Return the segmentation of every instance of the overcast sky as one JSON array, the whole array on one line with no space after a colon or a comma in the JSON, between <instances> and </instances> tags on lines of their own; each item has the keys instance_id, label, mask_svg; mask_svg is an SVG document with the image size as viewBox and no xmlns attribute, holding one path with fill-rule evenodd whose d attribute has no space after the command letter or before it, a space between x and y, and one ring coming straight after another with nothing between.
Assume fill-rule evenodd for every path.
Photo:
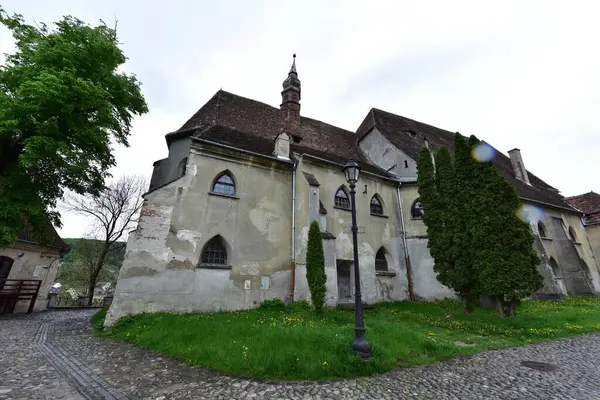
<instances>
[{"instance_id":1,"label":"overcast sky","mask_svg":"<svg viewBox=\"0 0 600 400\"><path fill-rule=\"evenodd\" d=\"M292 62L292 53L297 53L297 67L302 86L302 114L354 131L372 106L435 126L484 139L504 153L518 146L527 168L567 196L600 189L599 173L600 125L600 26L597 22L600 7L593 2L509 1L498 2L462 1L251 1L90 1L0 0L7 13L20 12L29 21L52 23L64 15L73 15L95 26L102 19L110 24L118 19L118 34L128 61L123 69L139 77L151 112L134 121L130 149L117 148L117 167L112 171L115 177L128 173L151 174L153 161L167 156L164 134L177 129L219 89L279 106L281 86ZM76 216L63 214L64 228L59 231L63 237L77 237L86 232L86 223ZM0 53L13 52L12 38L6 30L0 30Z\"/></svg>"}]
</instances>

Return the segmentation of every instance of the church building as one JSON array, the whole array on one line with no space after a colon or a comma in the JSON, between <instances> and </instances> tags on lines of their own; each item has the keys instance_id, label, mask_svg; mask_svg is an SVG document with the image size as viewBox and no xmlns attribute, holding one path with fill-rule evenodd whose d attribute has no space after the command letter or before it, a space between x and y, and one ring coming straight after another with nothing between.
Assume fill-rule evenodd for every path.
<instances>
[{"instance_id":1,"label":"church building","mask_svg":"<svg viewBox=\"0 0 600 400\"><path fill-rule=\"evenodd\" d=\"M279 108L219 89L180 129L166 135L169 157L155 162L149 190L146 194L137 229L129 235L127 250L106 324L111 325L124 315L160 311L180 312L249 309L268 299L296 300L309 299L305 262L310 222L317 221L322 232L327 280L326 306L342 306L353 301L354 270L349 190L341 167L351 159L362 167L356 195L361 290L366 303L412 299L423 300L453 297L454 292L437 281L427 246L427 234L418 197L416 169L420 149L425 145L435 152L443 145L453 152L453 133L376 108L369 110L360 126L354 132L301 115L301 87L295 60L284 82ZM535 246L540 255L544 287L536 296L543 297L599 293L600 285L598 262L582 220L583 212L567 202L560 192L527 170L519 150L513 148L507 156L497 151L494 162L500 173L516 186L535 237Z\"/></svg>"}]
</instances>

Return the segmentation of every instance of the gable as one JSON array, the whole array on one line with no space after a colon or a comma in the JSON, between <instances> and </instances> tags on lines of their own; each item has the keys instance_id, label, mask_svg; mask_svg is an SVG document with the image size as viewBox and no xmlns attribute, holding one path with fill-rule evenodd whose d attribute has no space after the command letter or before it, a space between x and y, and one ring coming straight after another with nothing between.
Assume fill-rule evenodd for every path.
<instances>
[{"instance_id":1,"label":"gable","mask_svg":"<svg viewBox=\"0 0 600 400\"><path fill-rule=\"evenodd\" d=\"M391 142L416 162L421 149L427 140L430 149L435 153L445 146L453 154L454 133L423 123L377 109L372 109L357 131L360 142L374 126ZM565 200L556 189L546 183L532 173L528 171L530 185L518 179L514 176L512 164L510 158L494 148L496 155L493 163L500 173L510 182L514 185L521 199L528 200L546 205L560 208L577 213Z\"/></svg>"}]
</instances>

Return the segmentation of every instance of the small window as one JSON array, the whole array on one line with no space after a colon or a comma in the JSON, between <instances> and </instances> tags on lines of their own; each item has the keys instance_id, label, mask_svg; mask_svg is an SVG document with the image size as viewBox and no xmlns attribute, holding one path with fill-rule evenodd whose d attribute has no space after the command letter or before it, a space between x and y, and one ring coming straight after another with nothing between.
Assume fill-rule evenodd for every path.
<instances>
[{"instance_id":1,"label":"small window","mask_svg":"<svg viewBox=\"0 0 600 400\"><path fill-rule=\"evenodd\" d=\"M406 160L404 160L404 164L405 168L408 168L408 161Z\"/></svg>"},{"instance_id":2,"label":"small window","mask_svg":"<svg viewBox=\"0 0 600 400\"><path fill-rule=\"evenodd\" d=\"M411 207L411 217L417 219L423 218L422 217L424 213L422 205L419 198L413 202L413 203Z\"/></svg>"},{"instance_id":3,"label":"small window","mask_svg":"<svg viewBox=\"0 0 600 400\"><path fill-rule=\"evenodd\" d=\"M370 210L371 214L379 215L383 215L383 207L381 201L378 199L376 195L374 195L371 200L370 205Z\"/></svg>"},{"instance_id":4,"label":"small window","mask_svg":"<svg viewBox=\"0 0 600 400\"><path fill-rule=\"evenodd\" d=\"M388 271L388 267L387 262L385 256L385 250L382 246L376 254L375 261L375 267L376 271Z\"/></svg>"},{"instance_id":5,"label":"small window","mask_svg":"<svg viewBox=\"0 0 600 400\"><path fill-rule=\"evenodd\" d=\"M235 193L235 184L232 177L229 173L224 173L218 177L215 181L213 185L212 191L215 193L233 196Z\"/></svg>"},{"instance_id":6,"label":"small window","mask_svg":"<svg viewBox=\"0 0 600 400\"><path fill-rule=\"evenodd\" d=\"M349 198L346 192L341 188L336 192L334 200L334 206L338 208L347 209L351 209L350 202Z\"/></svg>"},{"instance_id":7,"label":"small window","mask_svg":"<svg viewBox=\"0 0 600 400\"><path fill-rule=\"evenodd\" d=\"M542 221L538 221L537 227L538 229L538 233L539 237L544 238L546 238L546 231L544 223Z\"/></svg>"},{"instance_id":8,"label":"small window","mask_svg":"<svg viewBox=\"0 0 600 400\"><path fill-rule=\"evenodd\" d=\"M201 260L202 264L223 265L227 265L227 252L224 241L220 236L215 236L206 244L202 252Z\"/></svg>"}]
</instances>

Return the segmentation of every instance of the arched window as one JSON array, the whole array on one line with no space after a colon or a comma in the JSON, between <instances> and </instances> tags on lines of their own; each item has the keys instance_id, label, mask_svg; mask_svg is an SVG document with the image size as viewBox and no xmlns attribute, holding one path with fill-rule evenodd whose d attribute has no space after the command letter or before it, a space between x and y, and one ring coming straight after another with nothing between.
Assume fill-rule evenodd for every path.
<instances>
[{"instance_id":1,"label":"arched window","mask_svg":"<svg viewBox=\"0 0 600 400\"><path fill-rule=\"evenodd\" d=\"M8 279L8 277L14 261L13 259L5 256L0 256L0 288L1 290L4 286L4 282L5 283L4 279Z\"/></svg>"},{"instance_id":2,"label":"arched window","mask_svg":"<svg viewBox=\"0 0 600 400\"><path fill-rule=\"evenodd\" d=\"M546 236L546 231L544 223L542 221L538 221L538 223L537 225L539 237L540 237L544 238L548 236Z\"/></svg>"},{"instance_id":3,"label":"arched window","mask_svg":"<svg viewBox=\"0 0 600 400\"><path fill-rule=\"evenodd\" d=\"M375 267L376 271L388 271L388 267L386 258L385 257L385 250L382 246L376 254L375 259Z\"/></svg>"},{"instance_id":4,"label":"arched window","mask_svg":"<svg viewBox=\"0 0 600 400\"><path fill-rule=\"evenodd\" d=\"M214 193L222 194L231 196L235 195L236 190L234 181L232 175L228 172L224 172L218 176L215 180L213 184L212 191Z\"/></svg>"},{"instance_id":5,"label":"arched window","mask_svg":"<svg viewBox=\"0 0 600 400\"><path fill-rule=\"evenodd\" d=\"M558 279L562 279L562 274L559 266L556 260L552 257L551 256L548 263L551 268L553 272L555 277Z\"/></svg>"},{"instance_id":6,"label":"arched window","mask_svg":"<svg viewBox=\"0 0 600 400\"><path fill-rule=\"evenodd\" d=\"M370 210L371 214L378 215L383 215L383 208L382 204L377 195L374 195L371 200L370 205Z\"/></svg>"},{"instance_id":7,"label":"arched window","mask_svg":"<svg viewBox=\"0 0 600 400\"><path fill-rule=\"evenodd\" d=\"M227 251L225 243L221 236L216 236L207 242L202 251L201 260L201 264L216 265L227 265L228 258L227 255Z\"/></svg>"},{"instance_id":8,"label":"arched window","mask_svg":"<svg viewBox=\"0 0 600 400\"><path fill-rule=\"evenodd\" d=\"M568 230L569 236L572 242L577 242L577 237L572 227L569 226Z\"/></svg>"},{"instance_id":9,"label":"arched window","mask_svg":"<svg viewBox=\"0 0 600 400\"><path fill-rule=\"evenodd\" d=\"M413 203L411 207L411 217L414 218L418 218L420 219L424 213L422 205L419 198L417 198Z\"/></svg>"},{"instance_id":10,"label":"arched window","mask_svg":"<svg viewBox=\"0 0 600 400\"><path fill-rule=\"evenodd\" d=\"M186 157L179 163L178 168L178 177L181 177L185 175L186 171L187 162L188 158Z\"/></svg>"},{"instance_id":11,"label":"arched window","mask_svg":"<svg viewBox=\"0 0 600 400\"><path fill-rule=\"evenodd\" d=\"M338 208L347 209L347 210L351 209L349 197L345 190L343 188L339 188L336 193L334 199L334 206Z\"/></svg>"}]
</instances>

